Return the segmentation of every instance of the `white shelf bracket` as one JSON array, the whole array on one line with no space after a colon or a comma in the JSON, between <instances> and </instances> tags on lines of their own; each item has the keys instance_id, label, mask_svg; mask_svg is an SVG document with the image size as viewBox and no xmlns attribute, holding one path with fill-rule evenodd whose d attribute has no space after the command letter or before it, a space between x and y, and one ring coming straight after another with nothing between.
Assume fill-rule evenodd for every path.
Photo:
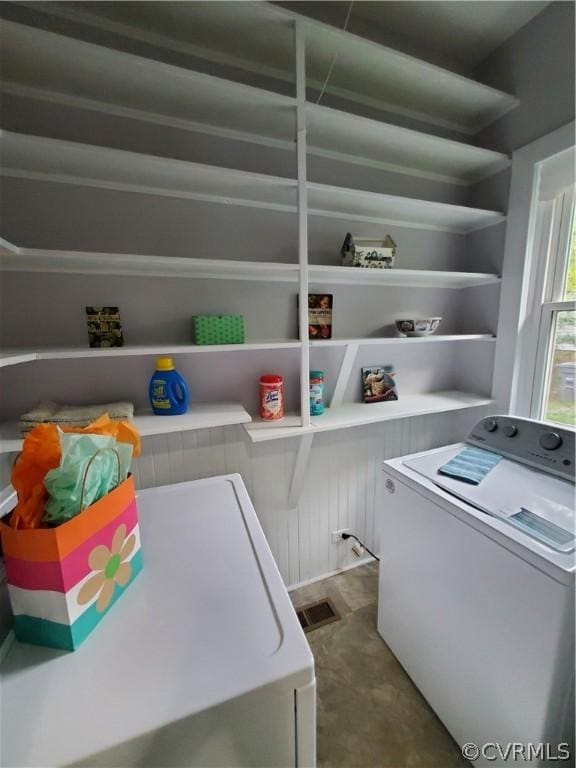
<instances>
[{"instance_id":1,"label":"white shelf bracket","mask_svg":"<svg viewBox=\"0 0 576 768\"><path fill-rule=\"evenodd\" d=\"M337 407L342 405L343 400L357 356L359 344L349 344L346 347L336 382L334 391L331 402L330 407Z\"/></svg>"},{"instance_id":2,"label":"white shelf bracket","mask_svg":"<svg viewBox=\"0 0 576 768\"><path fill-rule=\"evenodd\" d=\"M297 507L305 482L314 435L313 433L309 433L302 436L300 440L298 450L295 461L289 492L288 502L290 510Z\"/></svg>"}]
</instances>

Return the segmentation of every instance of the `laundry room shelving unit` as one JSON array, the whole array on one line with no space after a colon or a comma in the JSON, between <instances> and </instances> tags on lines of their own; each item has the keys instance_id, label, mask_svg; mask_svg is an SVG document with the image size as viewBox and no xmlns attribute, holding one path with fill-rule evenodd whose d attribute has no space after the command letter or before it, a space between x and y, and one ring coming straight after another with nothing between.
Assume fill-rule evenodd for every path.
<instances>
[{"instance_id":1,"label":"laundry room shelving unit","mask_svg":"<svg viewBox=\"0 0 576 768\"><path fill-rule=\"evenodd\" d=\"M360 336L309 343L307 332L307 291L341 286L362 291L365 287L455 290L499 284L499 274L443 268L375 270L345 268L334 264L316 263L308 229L315 222L341 221L343 233L355 223L384 229L391 226L426 234L462 238L506 221L502 213L435 201L324 183L308 178L308 159L318 158L461 186L469 185L508 166L505 154L353 113L353 105L411 118L443 130L469 134L516 106L512 96L343 31L265 3L234 3L234 24L229 3L179 3L177 17L156 13L153 30L145 13L136 22L129 4L99 4L98 15L84 6L56 3L27 5L44 13L98 29L155 51L150 56L96 44L12 20L3 21L3 45L0 51L1 94L63 109L74 108L120 120L130 120L160 130L168 128L288 153L295 160L293 176L265 174L128 148L115 138L115 147L18 130L2 130L0 137L1 176L26 183L69 185L117 193L245 209L296 218L298 259L270 261L130 252L103 252L76 248L34 248L22 240L0 242L0 265L8 272L204 280L245 281L264 286L288 283L298 287L300 338L248 340L245 344L211 347L167 343L129 344L121 349L93 350L72 345L0 350L0 368L10 371L41 362L64 367L89 358L111 366L161 354L193 355L204 363L221 359L214 354L242 356L247 367L263 354L299 374L299 410L277 425L262 425L244 403L198 403L186 417L158 421L140 413L135 422L145 435L243 423L252 442L301 436L387 420L485 406L490 396L446 388L403 394L398 402L366 406L354 400L353 377L363 350L377 346L411 355L427 349L446 350L442 362L468 345L483 345L476 365L485 366L497 340L489 333L447 333L420 339ZM335 373L330 407L322 417L310 419L308 405L309 366L320 352L330 358ZM350 102L350 112L314 103L336 52L339 60L325 93ZM20 450L14 415L0 428L1 452ZM161 49L192 58L197 70L157 60ZM384 78L373 78L376 71L387 73ZM209 65L219 74L203 72ZM268 89L273 79L278 91Z\"/></svg>"}]
</instances>

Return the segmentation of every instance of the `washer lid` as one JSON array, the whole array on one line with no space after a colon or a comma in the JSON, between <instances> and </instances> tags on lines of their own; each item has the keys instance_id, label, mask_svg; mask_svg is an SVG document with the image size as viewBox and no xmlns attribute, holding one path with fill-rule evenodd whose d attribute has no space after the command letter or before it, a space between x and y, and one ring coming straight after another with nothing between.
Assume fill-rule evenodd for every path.
<instances>
[{"instance_id":1,"label":"washer lid","mask_svg":"<svg viewBox=\"0 0 576 768\"><path fill-rule=\"evenodd\" d=\"M239 474L145 490L137 494L144 566L141 574L80 648L74 654L15 643L2 666L1 765L68 765L247 693L274 684L290 691L314 680L313 657Z\"/></svg>"},{"instance_id":2,"label":"washer lid","mask_svg":"<svg viewBox=\"0 0 576 768\"><path fill-rule=\"evenodd\" d=\"M458 506L481 518L487 524L565 571L572 572L575 568L575 552L559 552L516 528L509 522L502 519L506 512L519 512L523 508L532 509L537 499L545 499L573 510L574 504L574 486L570 483L506 458L502 459L477 486L438 473L438 469L465 448L466 444L457 444L444 449L435 450L403 458L401 462L403 466L430 480L434 485L466 503ZM476 509L486 514L478 516Z\"/></svg>"}]
</instances>

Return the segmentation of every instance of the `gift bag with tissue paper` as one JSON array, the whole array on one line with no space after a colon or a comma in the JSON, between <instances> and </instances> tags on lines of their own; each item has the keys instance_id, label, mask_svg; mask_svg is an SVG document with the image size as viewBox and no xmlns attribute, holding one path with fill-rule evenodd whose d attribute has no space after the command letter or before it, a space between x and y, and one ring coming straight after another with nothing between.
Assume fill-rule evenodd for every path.
<instances>
[{"instance_id":1,"label":"gift bag with tissue paper","mask_svg":"<svg viewBox=\"0 0 576 768\"><path fill-rule=\"evenodd\" d=\"M115 436L89 433L87 428L80 434L57 431L59 442L59 464L43 472L46 497L42 502L44 513L39 527L22 527L23 519L18 517L13 525L0 522L9 594L15 620L15 635L21 641L74 651L91 632L139 573L142 567L139 530L134 485L128 472L134 443L117 441ZM52 441L53 435L46 432L46 438ZM39 450L44 459L47 451Z\"/></svg>"}]
</instances>

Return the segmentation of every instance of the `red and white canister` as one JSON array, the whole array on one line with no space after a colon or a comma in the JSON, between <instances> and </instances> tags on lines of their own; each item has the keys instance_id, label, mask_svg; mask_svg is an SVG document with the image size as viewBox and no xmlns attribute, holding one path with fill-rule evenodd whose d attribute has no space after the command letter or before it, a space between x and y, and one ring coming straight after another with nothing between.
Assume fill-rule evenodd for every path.
<instances>
[{"instance_id":1,"label":"red and white canister","mask_svg":"<svg viewBox=\"0 0 576 768\"><path fill-rule=\"evenodd\" d=\"M284 388L283 379L280 375L267 374L260 377L260 415L263 420L278 420L284 418Z\"/></svg>"}]
</instances>

